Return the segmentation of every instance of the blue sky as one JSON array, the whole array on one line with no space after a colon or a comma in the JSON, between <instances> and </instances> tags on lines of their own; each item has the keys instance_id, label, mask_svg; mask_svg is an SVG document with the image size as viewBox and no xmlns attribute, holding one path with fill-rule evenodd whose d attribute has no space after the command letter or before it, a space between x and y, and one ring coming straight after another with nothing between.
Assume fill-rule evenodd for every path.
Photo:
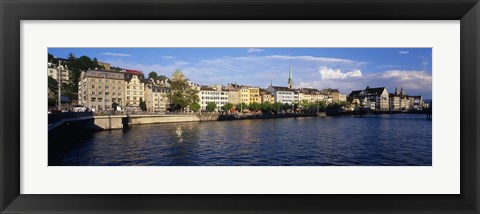
<instances>
[{"instance_id":1,"label":"blue sky","mask_svg":"<svg viewBox=\"0 0 480 214\"><path fill-rule=\"evenodd\" d=\"M367 86L374 87L386 87L391 94L396 86L403 87L407 94L414 95L421 95L426 99L430 99L432 91L432 48L426 48L49 48L48 52L58 57L67 57L68 53L73 53L78 57L84 55L91 57L96 57L99 61L111 63L111 65L128 69L142 70L146 75L151 71L155 71L159 74L169 76L177 69L181 69L187 77L193 82L205 85L212 84L224 84L236 82L245 85L267 87L272 80L273 85L286 86L287 84L290 61L293 69L293 78L295 87L336 88L347 94L354 90L360 90Z\"/></svg>"}]
</instances>

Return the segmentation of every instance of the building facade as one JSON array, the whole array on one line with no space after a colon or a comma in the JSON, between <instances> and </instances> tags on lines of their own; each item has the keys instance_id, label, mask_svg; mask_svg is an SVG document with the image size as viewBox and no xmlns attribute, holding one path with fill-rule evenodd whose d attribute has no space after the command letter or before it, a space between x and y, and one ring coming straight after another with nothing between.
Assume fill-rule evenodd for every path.
<instances>
[{"instance_id":1,"label":"building facade","mask_svg":"<svg viewBox=\"0 0 480 214\"><path fill-rule=\"evenodd\" d=\"M60 66L56 65L52 63L48 63L47 70L47 72L48 76L58 81L60 77L62 82L70 80L69 79L69 72L68 67L66 64L65 66L61 65L61 62L59 62ZM59 73L59 68L62 71L60 72ZM58 75L61 74L61 76Z\"/></svg>"},{"instance_id":2,"label":"building facade","mask_svg":"<svg viewBox=\"0 0 480 214\"><path fill-rule=\"evenodd\" d=\"M387 91L386 87L371 88L367 86L364 90L353 91L350 93L349 98L353 105L355 105L363 107L369 109L373 111L389 111L389 95Z\"/></svg>"},{"instance_id":3,"label":"building facade","mask_svg":"<svg viewBox=\"0 0 480 214\"><path fill-rule=\"evenodd\" d=\"M263 103L267 102L272 103L276 102L275 101L275 99L271 92L267 91L263 89L261 89L259 90L260 96L260 102Z\"/></svg>"},{"instance_id":4,"label":"building facade","mask_svg":"<svg viewBox=\"0 0 480 214\"><path fill-rule=\"evenodd\" d=\"M293 104L294 102L294 94L295 90L287 87L275 86L270 85L267 89L274 97L275 98L275 102L279 102L285 104Z\"/></svg>"},{"instance_id":5,"label":"building facade","mask_svg":"<svg viewBox=\"0 0 480 214\"><path fill-rule=\"evenodd\" d=\"M149 78L145 86L145 97L146 101L147 111L154 112L167 112L170 107L170 101L169 97L170 89L170 84L168 83L168 79L164 78Z\"/></svg>"},{"instance_id":6,"label":"building facade","mask_svg":"<svg viewBox=\"0 0 480 214\"><path fill-rule=\"evenodd\" d=\"M256 87L248 87L248 97L249 101L248 104L255 103L253 102L260 103L261 103L260 92L260 88Z\"/></svg>"},{"instance_id":7,"label":"building facade","mask_svg":"<svg viewBox=\"0 0 480 214\"><path fill-rule=\"evenodd\" d=\"M211 102L215 103L217 107L217 111L222 111L222 107L228 102L228 91L221 88L215 88L207 86L201 86L198 95L200 99L200 102L201 110L206 110L207 105Z\"/></svg>"},{"instance_id":8,"label":"building facade","mask_svg":"<svg viewBox=\"0 0 480 214\"><path fill-rule=\"evenodd\" d=\"M124 74L125 80L125 107L130 110L140 110L139 105L140 107L140 101L146 101L144 92L145 88L144 89L146 81L142 72L134 70L127 70Z\"/></svg>"},{"instance_id":9,"label":"building facade","mask_svg":"<svg viewBox=\"0 0 480 214\"><path fill-rule=\"evenodd\" d=\"M79 104L94 111L109 110L114 102L121 106L125 106L125 100L124 96L125 86L124 73L111 72L102 70L89 70L85 72L82 72L79 81L78 88L78 100Z\"/></svg>"}]
</instances>

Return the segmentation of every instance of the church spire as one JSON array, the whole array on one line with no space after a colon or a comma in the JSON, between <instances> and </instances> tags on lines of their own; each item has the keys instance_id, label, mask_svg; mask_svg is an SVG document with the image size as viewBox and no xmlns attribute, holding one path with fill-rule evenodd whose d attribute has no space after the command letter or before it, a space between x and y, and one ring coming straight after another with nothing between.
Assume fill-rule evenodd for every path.
<instances>
[{"instance_id":1,"label":"church spire","mask_svg":"<svg viewBox=\"0 0 480 214\"><path fill-rule=\"evenodd\" d=\"M395 95L398 95L398 87L396 85L395 91Z\"/></svg>"},{"instance_id":2,"label":"church spire","mask_svg":"<svg viewBox=\"0 0 480 214\"><path fill-rule=\"evenodd\" d=\"M292 70L291 61L290 59L290 64L289 75L288 84L288 88L293 89L293 83Z\"/></svg>"}]
</instances>

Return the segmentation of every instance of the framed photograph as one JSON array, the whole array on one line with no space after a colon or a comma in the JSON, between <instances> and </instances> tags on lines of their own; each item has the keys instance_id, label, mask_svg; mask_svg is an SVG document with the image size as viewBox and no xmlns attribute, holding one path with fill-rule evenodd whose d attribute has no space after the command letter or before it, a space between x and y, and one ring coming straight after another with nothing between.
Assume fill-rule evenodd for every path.
<instances>
[{"instance_id":1,"label":"framed photograph","mask_svg":"<svg viewBox=\"0 0 480 214\"><path fill-rule=\"evenodd\" d=\"M0 212L5 213L104 213L221 212L230 213L297 212L334 213L383 213L406 212L480 213L479 189L478 95L480 6L478 1L334 1L139 1L4 1L0 2L1 19L0 126L1 141Z\"/></svg>"}]
</instances>

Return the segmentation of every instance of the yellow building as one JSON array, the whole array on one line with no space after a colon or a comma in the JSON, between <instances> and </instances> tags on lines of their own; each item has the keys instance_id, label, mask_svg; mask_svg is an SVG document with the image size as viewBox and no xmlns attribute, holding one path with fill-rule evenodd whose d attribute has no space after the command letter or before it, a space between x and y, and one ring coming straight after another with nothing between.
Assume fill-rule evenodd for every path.
<instances>
[{"instance_id":1,"label":"yellow building","mask_svg":"<svg viewBox=\"0 0 480 214\"><path fill-rule=\"evenodd\" d=\"M261 102L260 93L260 88L256 87L248 87L248 97L249 101L248 103L250 104L254 102L259 103Z\"/></svg>"},{"instance_id":2,"label":"yellow building","mask_svg":"<svg viewBox=\"0 0 480 214\"><path fill-rule=\"evenodd\" d=\"M260 95L261 103L270 102L270 103L274 103L275 99L273 95L269 92L265 90L261 89L260 90Z\"/></svg>"},{"instance_id":3,"label":"yellow building","mask_svg":"<svg viewBox=\"0 0 480 214\"><path fill-rule=\"evenodd\" d=\"M240 97L240 101L243 103L244 103L248 104L249 102L249 91L247 86L240 86L239 93Z\"/></svg>"},{"instance_id":4,"label":"yellow building","mask_svg":"<svg viewBox=\"0 0 480 214\"><path fill-rule=\"evenodd\" d=\"M145 81L143 73L139 71L131 70L127 70L125 73L125 105L128 109L133 110L140 110L139 108L140 102L141 100L146 101L144 94Z\"/></svg>"},{"instance_id":5,"label":"yellow building","mask_svg":"<svg viewBox=\"0 0 480 214\"><path fill-rule=\"evenodd\" d=\"M91 109L94 111L105 110L109 110L114 102L122 106L125 104L124 93L124 86L125 82L123 73L105 71L103 70L89 70L86 72L82 72L79 81L78 96L78 100L79 104Z\"/></svg>"}]
</instances>

